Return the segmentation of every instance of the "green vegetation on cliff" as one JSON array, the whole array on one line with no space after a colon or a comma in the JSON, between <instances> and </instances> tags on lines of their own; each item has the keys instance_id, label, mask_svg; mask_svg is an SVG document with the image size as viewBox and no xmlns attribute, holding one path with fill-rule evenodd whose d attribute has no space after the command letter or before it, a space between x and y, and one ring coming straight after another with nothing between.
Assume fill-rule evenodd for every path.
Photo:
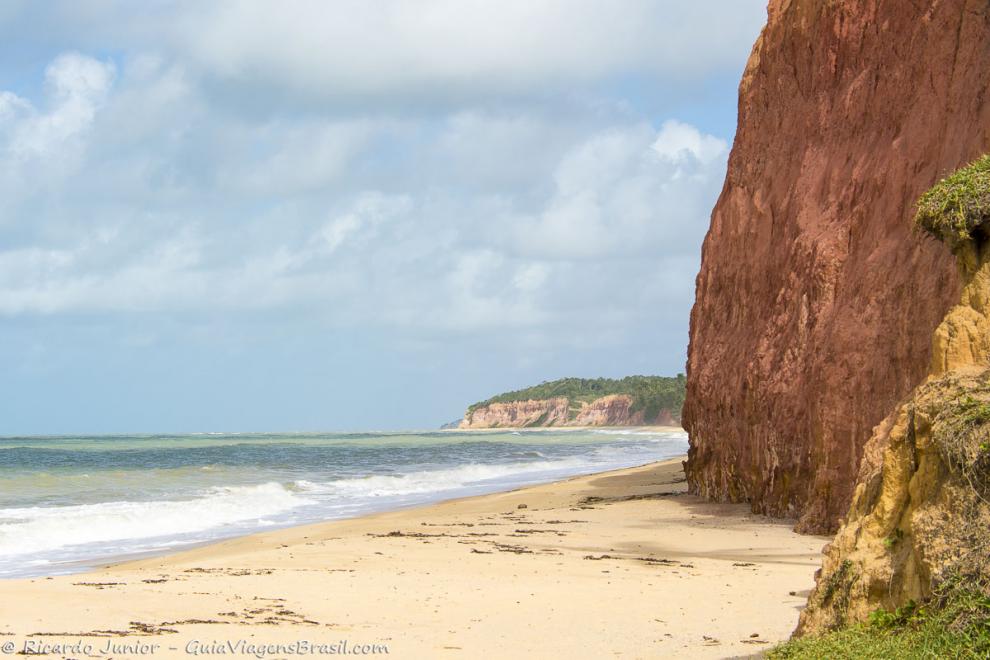
<instances>
[{"instance_id":1,"label":"green vegetation on cliff","mask_svg":"<svg viewBox=\"0 0 990 660\"><path fill-rule=\"evenodd\" d=\"M974 240L976 230L990 222L990 154L986 154L967 166L956 171L938 183L919 199L915 219L916 225L938 239L946 243L954 253L961 244Z\"/></svg>"},{"instance_id":2,"label":"green vegetation on cliff","mask_svg":"<svg viewBox=\"0 0 990 660\"><path fill-rule=\"evenodd\" d=\"M817 660L821 658L848 659L923 659L946 658L973 659L990 657L990 600L976 584L956 578L948 582L922 606L911 602L892 612L881 609L875 610L868 623L855 625L821 635L794 639L769 651L767 657L773 659Z\"/></svg>"},{"instance_id":3,"label":"green vegetation on cliff","mask_svg":"<svg viewBox=\"0 0 990 660\"><path fill-rule=\"evenodd\" d=\"M916 226L945 243L958 258L964 283L960 304L950 310L933 335L933 360L929 377L878 429L865 448L859 481L845 522L827 548L822 569L801 618L797 638L768 652L769 658L990 658L990 367L990 256L985 248L990 237L990 155L986 155L942 180L917 201Z\"/></svg>"},{"instance_id":4,"label":"green vegetation on cliff","mask_svg":"<svg viewBox=\"0 0 990 660\"><path fill-rule=\"evenodd\" d=\"M645 419L654 419L663 409L670 410L678 420L685 396L685 375L679 374L675 377L645 376L630 376L620 379L598 378L594 379L566 378L541 383L532 387L500 394L469 406L468 414L491 404L531 400L543 400L559 397L566 397L572 405L591 401L608 395L623 394L631 396L633 400L631 412L643 411Z\"/></svg>"}]
</instances>

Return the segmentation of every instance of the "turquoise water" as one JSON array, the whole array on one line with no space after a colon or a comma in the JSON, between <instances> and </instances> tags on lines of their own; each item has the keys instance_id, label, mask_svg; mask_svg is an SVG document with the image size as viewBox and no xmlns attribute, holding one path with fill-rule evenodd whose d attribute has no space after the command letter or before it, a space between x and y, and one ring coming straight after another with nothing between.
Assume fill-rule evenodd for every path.
<instances>
[{"instance_id":1,"label":"turquoise water","mask_svg":"<svg viewBox=\"0 0 990 660\"><path fill-rule=\"evenodd\" d=\"M555 480L569 476L643 464L686 453L686 434L645 430L536 430L521 432L462 433L458 432L325 434L212 434L137 436L0 438L0 578L71 572L124 555L165 550L271 528L346 517Z\"/></svg>"}]
</instances>

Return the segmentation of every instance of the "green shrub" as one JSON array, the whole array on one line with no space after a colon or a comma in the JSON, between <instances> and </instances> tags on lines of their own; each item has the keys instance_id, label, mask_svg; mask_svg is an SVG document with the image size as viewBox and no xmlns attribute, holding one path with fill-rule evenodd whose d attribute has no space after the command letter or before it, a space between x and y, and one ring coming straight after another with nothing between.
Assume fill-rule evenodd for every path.
<instances>
[{"instance_id":1,"label":"green shrub","mask_svg":"<svg viewBox=\"0 0 990 660\"><path fill-rule=\"evenodd\" d=\"M891 534L883 540L883 544L886 549L891 550L904 538L904 531L898 528L894 530Z\"/></svg>"},{"instance_id":2,"label":"green shrub","mask_svg":"<svg viewBox=\"0 0 990 660\"><path fill-rule=\"evenodd\" d=\"M844 622L846 618L846 612L848 608L850 583L856 578L856 572L851 561L845 559L837 569L826 579L820 592L820 606L830 606L836 614L839 621Z\"/></svg>"},{"instance_id":3,"label":"green shrub","mask_svg":"<svg viewBox=\"0 0 990 660\"><path fill-rule=\"evenodd\" d=\"M976 584L957 578L945 582L922 607L912 602L892 612L880 609L871 614L869 623L855 625L821 635L793 639L768 651L767 657L773 659L898 659L913 660L950 658L973 659L990 657L990 600Z\"/></svg>"},{"instance_id":4,"label":"green shrub","mask_svg":"<svg viewBox=\"0 0 990 660\"><path fill-rule=\"evenodd\" d=\"M941 410L934 419L932 437L943 461L950 470L963 476L966 481L982 499L990 498L990 399L990 393L985 383L979 390L975 390L957 398ZM990 534L986 541L990 544ZM979 394L974 398L973 393Z\"/></svg>"},{"instance_id":5,"label":"green shrub","mask_svg":"<svg viewBox=\"0 0 990 660\"><path fill-rule=\"evenodd\" d=\"M990 219L990 153L958 170L939 182L917 201L916 226L946 243L954 253L961 245L977 239L982 235L978 232Z\"/></svg>"}]
</instances>

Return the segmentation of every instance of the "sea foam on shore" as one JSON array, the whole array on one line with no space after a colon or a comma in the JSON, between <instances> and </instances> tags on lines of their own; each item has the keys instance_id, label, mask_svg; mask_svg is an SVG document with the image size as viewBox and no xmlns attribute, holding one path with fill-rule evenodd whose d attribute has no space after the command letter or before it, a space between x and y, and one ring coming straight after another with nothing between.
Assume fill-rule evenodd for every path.
<instances>
[{"instance_id":1,"label":"sea foam on shore","mask_svg":"<svg viewBox=\"0 0 990 660\"><path fill-rule=\"evenodd\" d=\"M313 434L221 434L177 436L0 439L0 577L12 577L72 572L115 557L174 548L271 528L352 516L469 495L493 492L577 475L642 464L683 454L687 447L686 434L677 430L594 430L473 433Z\"/></svg>"}]
</instances>

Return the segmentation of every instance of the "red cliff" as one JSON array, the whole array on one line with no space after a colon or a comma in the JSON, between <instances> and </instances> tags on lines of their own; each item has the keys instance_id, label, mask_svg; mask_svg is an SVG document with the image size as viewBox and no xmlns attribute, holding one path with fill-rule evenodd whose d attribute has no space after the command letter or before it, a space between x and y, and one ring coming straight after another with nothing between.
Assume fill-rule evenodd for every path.
<instances>
[{"instance_id":1,"label":"red cliff","mask_svg":"<svg viewBox=\"0 0 990 660\"><path fill-rule=\"evenodd\" d=\"M954 265L942 246L912 231L913 201L939 178L990 149L990 5L984 0L937 0L913 3L900 0L771 0L767 25L752 52L740 86L739 123L725 181L704 246L691 325L684 424L692 439L687 472L692 491L712 498L751 502L755 511L778 515L799 515L800 531L832 531L847 510L865 444L873 428L926 376L930 359L932 333L961 292Z\"/></svg>"}]
</instances>

